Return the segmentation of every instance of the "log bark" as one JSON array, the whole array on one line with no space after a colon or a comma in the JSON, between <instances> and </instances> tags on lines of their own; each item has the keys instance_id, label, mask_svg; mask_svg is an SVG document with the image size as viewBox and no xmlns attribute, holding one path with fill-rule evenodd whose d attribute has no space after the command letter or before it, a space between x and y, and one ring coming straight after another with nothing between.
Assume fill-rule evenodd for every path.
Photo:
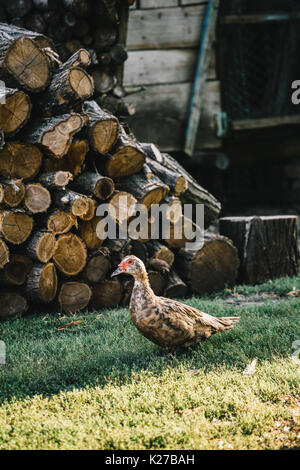
<instances>
[{"instance_id":1,"label":"log bark","mask_svg":"<svg viewBox=\"0 0 300 470\"><path fill-rule=\"evenodd\" d=\"M39 171L42 161L42 153L37 147L33 145L14 142L8 142L2 150L0 150L0 173L7 179L18 178L25 180L34 178Z\"/></svg>"},{"instance_id":2,"label":"log bark","mask_svg":"<svg viewBox=\"0 0 300 470\"><path fill-rule=\"evenodd\" d=\"M33 219L24 213L20 211L16 211L0 210L0 233L5 240L15 245L19 245L25 242L29 237L31 233L33 226Z\"/></svg>"},{"instance_id":3,"label":"log bark","mask_svg":"<svg viewBox=\"0 0 300 470\"><path fill-rule=\"evenodd\" d=\"M166 228L166 231L162 230L162 237L165 241L169 248L173 249L177 249L184 248L187 243L194 242L202 236L203 236L203 230L198 226L190 219L184 216L180 216L178 220L170 221L170 226Z\"/></svg>"},{"instance_id":4,"label":"log bark","mask_svg":"<svg viewBox=\"0 0 300 470\"><path fill-rule=\"evenodd\" d=\"M55 249L56 244L56 240L55 236L53 232L43 229L34 233L27 243L25 247L25 252L30 258L35 260L41 263L47 263L53 256Z\"/></svg>"},{"instance_id":5,"label":"log bark","mask_svg":"<svg viewBox=\"0 0 300 470\"><path fill-rule=\"evenodd\" d=\"M115 25L103 25L103 26L95 31L94 38L94 47L97 52L100 52L114 45L117 39L117 29Z\"/></svg>"},{"instance_id":6,"label":"log bark","mask_svg":"<svg viewBox=\"0 0 300 470\"><path fill-rule=\"evenodd\" d=\"M39 213L46 212L50 206L51 202L51 196L49 191L39 183L32 183L27 185L26 184L26 189L24 201L25 207L31 212L29 213L35 214Z\"/></svg>"},{"instance_id":7,"label":"log bark","mask_svg":"<svg viewBox=\"0 0 300 470\"><path fill-rule=\"evenodd\" d=\"M155 175L161 179L165 184L167 184L174 195L179 196L187 190L188 186L188 182L185 176L181 175L181 174L171 170L162 165L156 161L146 157L146 163L153 173Z\"/></svg>"},{"instance_id":8,"label":"log bark","mask_svg":"<svg viewBox=\"0 0 300 470\"><path fill-rule=\"evenodd\" d=\"M34 31L41 34L46 32L47 26L45 21L43 17L40 13L36 12L34 12L29 15L29 16L25 18L25 25L27 29Z\"/></svg>"},{"instance_id":9,"label":"log bark","mask_svg":"<svg viewBox=\"0 0 300 470\"><path fill-rule=\"evenodd\" d=\"M174 270L170 270L170 272L166 274L166 285L163 296L170 298L183 298L187 296L188 292L188 288L187 286L178 275Z\"/></svg>"},{"instance_id":10,"label":"log bark","mask_svg":"<svg viewBox=\"0 0 300 470\"><path fill-rule=\"evenodd\" d=\"M70 69L59 71L53 75L50 85L46 92L38 97L37 105L40 115L50 117L54 115L66 113L75 108L80 103L90 98L93 94L94 90L93 78L82 68L73 66Z\"/></svg>"},{"instance_id":11,"label":"log bark","mask_svg":"<svg viewBox=\"0 0 300 470\"><path fill-rule=\"evenodd\" d=\"M166 246L162 244L157 240L152 240L146 243L146 244L150 259L157 259L165 261L170 267L173 265L174 261L174 253Z\"/></svg>"},{"instance_id":12,"label":"log bark","mask_svg":"<svg viewBox=\"0 0 300 470\"><path fill-rule=\"evenodd\" d=\"M72 68L73 67L78 67L87 68L91 63L91 57L89 51L83 48L81 48L78 50L73 54L71 56L67 61L58 68L57 72L63 72L68 70Z\"/></svg>"},{"instance_id":13,"label":"log bark","mask_svg":"<svg viewBox=\"0 0 300 470\"><path fill-rule=\"evenodd\" d=\"M1 306L0 313L0 320L6 320L11 319L26 312L28 308L28 304L26 298L16 292L1 292L0 297Z\"/></svg>"},{"instance_id":14,"label":"log bark","mask_svg":"<svg viewBox=\"0 0 300 470\"><path fill-rule=\"evenodd\" d=\"M58 300L60 306L61 312L73 313L80 310L85 309L88 305L90 301L92 294L90 287L86 284L82 282L72 281L74 282L67 282L63 283L59 293Z\"/></svg>"},{"instance_id":15,"label":"log bark","mask_svg":"<svg viewBox=\"0 0 300 470\"><path fill-rule=\"evenodd\" d=\"M1 90L0 109L0 127L3 131L5 135L11 137L17 133L28 121L30 117L32 107L30 97L24 92L16 89L6 88L3 90Z\"/></svg>"},{"instance_id":16,"label":"log bark","mask_svg":"<svg viewBox=\"0 0 300 470\"><path fill-rule=\"evenodd\" d=\"M60 235L57 241L53 258L54 261L59 270L63 273L70 276L75 276L81 272L84 268L86 264L87 256L86 246L80 237L74 234L70 233L65 235Z\"/></svg>"},{"instance_id":17,"label":"log bark","mask_svg":"<svg viewBox=\"0 0 300 470\"><path fill-rule=\"evenodd\" d=\"M92 289L93 294L91 303L92 303L93 308L97 309L108 308L115 308L121 303L123 291L122 290L122 285L119 280L106 280L102 282L93 286Z\"/></svg>"},{"instance_id":18,"label":"log bark","mask_svg":"<svg viewBox=\"0 0 300 470\"><path fill-rule=\"evenodd\" d=\"M147 208L148 212L153 204L159 204L167 195L169 191L169 186L165 184L158 178L153 176L151 179L147 179L143 173L139 173L123 179L119 184L118 188L124 191L131 193L137 199L139 203L144 205Z\"/></svg>"},{"instance_id":19,"label":"log bark","mask_svg":"<svg viewBox=\"0 0 300 470\"><path fill-rule=\"evenodd\" d=\"M205 224L206 227L210 225L219 215L221 208L221 204L206 190L173 158L170 155L160 152L156 146L152 144L140 144L149 158L155 161L169 170L182 176L186 179L188 185L186 190L182 195L182 199L184 203L204 204Z\"/></svg>"},{"instance_id":20,"label":"log bark","mask_svg":"<svg viewBox=\"0 0 300 470\"><path fill-rule=\"evenodd\" d=\"M83 17L88 17L90 13L90 5L89 0L63 0L63 6L67 11L71 11L76 15L74 16Z\"/></svg>"},{"instance_id":21,"label":"log bark","mask_svg":"<svg viewBox=\"0 0 300 470\"><path fill-rule=\"evenodd\" d=\"M77 177L72 184L71 187L78 191L88 195L92 195L101 200L106 200L111 197L114 191L115 187L113 180L111 178L102 176L102 175L95 173L87 171Z\"/></svg>"},{"instance_id":22,"label":"log bark","mask_svg":"<svg viewBox=\"0 0 300 470\"><path fill-rule=\"evenodd\" d=\"M30 11L32 6L32 1L30 0L4 0L5 10L6 8L7 14L11 17L23 17L27 15Z\"/></svg>"},{"instance_id":23,"label":"log bark","mask_svg":"<svg viewBox=\"0 0 300 470\"><path fill-rule=\"evenodd\" d=\"M175 259L175 268L179 274L196 295L201 295L214 292L219 290L223 290L226 286L230 287L234 285L238 274L239 262L237 251L231 240L222 236L207 236L203 246L200 250L191 250L181 249Z\"/></svg>"},{"instance_id":24,"label":"log bark","mask_svg":"<svg viewBox=\"0 0 300 470\"><path fill-rule=\"evenodd\" d=\"M127 240L119 239L114 240L107 238L102 245L109 249L111 260L112 267L114 270L118 266L125 256L132 254L132 249L131 240L129 239Z\"/></svg>"},{"instance_id":25,"label":"log bark","mask_svg":"<svg viewBox=\"0 0 300 470\"><path fill-rule=\"evenodd\" d=\"M37 264L33 266L29 274L28 273L27 281L25 286L25 290L27 298L34 303L49 303L54 300L55 296L56 296L58 283L56 269L53 263L48 263L46 264Z\"/></svg>"},{"instance_id":26,"label":"log bark","mask_svg":"<svg viewBox=\"0 0 300 470\"><path fill-rule=\"evenodd\" d=\"M133 239L130 240L131 250L131 254L136 256L143 261L143 262L146 266L149 259L149 255L147 247L147 245L139 240Z\"/></svg>"},{"instance_id":27,"label":"log bark","mask_svg":"<svg viewBox=\"0 0 300 470\"><path fill-rule=\"evenodd\" d=\"M102 67L100 68L95 68L92 73L92 76L94 81L95 91L97 95L101 95L102 94L111 92L116 84L117 84L117 80L115 76L113 74L110 68L106 67Z\"/></svg>"},{"instance_id":28,"label":"log bark","mask_svg":"<svg viewBox=\"0 0 300 470\"><path fill-rule=\"evenodd\" d=\"M26 132L22 133L22 138L29 143L36 144L42 147L46 153L55 158L62 158L69 150L72 142L73 136L83 128L85 121L81 115L76 113L72 113L46 119L42 119L37 121L32 121L26 128Z\"/></svg>"},{"instance_id":29,"label":"log bark","mask_svg":"<svg viewBox=\"0 0 300 470\"><path fill-rule=\"evenodd\" d=\"M32 0L35 8L39 11L44 12L48 12L56 10L60 2L60 0Z\"/></svg>"},{"instance_id":30,"label":"log bark","mask_svg":"<svg viewBox=\"0 0 300 470\"><path fill-rule=\"evenodd\" d=\"M119 124L118 119L114 116L102 110L95 101L88 101L84 103L84 111L88 118L87 131L88 129L89 140L93 149L101 154L106 154L112 147L116 142L119 132Z\"/></svg>"},{"instance_id":31,"label":"log bark","mask_svg":"<svg viewBox=\"0 0 300 470\"><path fill-rule=\"evenodd\" d=\"M70 212L73 216L78 217L84 220L91 220L93 217L96 209L95 202L89 197L85 195L78 193L67 188L68 189L62 190L57 190L53 192L53 200L57 208L67 212Z\"/></svg>"},{"instance_id":32,"label":"log bark","mask_svg":"<svg viewBox=\"0 0 300 470\"><path fill-rule=\"evenodd\" d=\"M73 227L77 228L77 219L74 215L67 212L63 211L54 210L53 212L47 215L47 220L46 225L49 231L56 235L61 235L69 232Z\"/></svg>"},{"instance_id":33,"label":"log bark","mask_svg":"<svg viewBox=\"0 0 300 470\"><path fill-rule=\"evenodd\" d=\"M98 283L104 281L107 276L111 270L111 266L109 250L104 248L93 254L89 257L86 265L83 272L83 277L86 282L91 283Z\"/></svg>"},{"instance_id":34,"label":"log bark","mask_svg":"<svg viewBox=\"0 0 300 470\"><path fill-rule=\"evenodd\" d=\"M145 154L139 144L129 137L121 126L120 134L116 144L111 151L111 157L105 161L105 174L110 177L116 179L132 175L141 171L144 163L145 163Z\"/></svg>"},{"instance_id":35,"label":"log bark","mask_svg":"<svg viewBox=\"0 0 300 470\"><path fill-rule=\"evenodd\" d=\"M6 206L11 207L15 207L19 206L22 202L25 196L25 186L22 182L22 180L2 180L1 182L1 186L3 190L3 194L2 201Z\"/></svg>"},{"instance_id":36,"label":"log bark","mask_svg":"<svg viewBox=\"0 0 300 470\"><path fill-rule=\"evenodd\" d=\"M13 254L9 262L5 267L3 271L4 271L4 277L8 284L17 286L21 286L26 282L27 276L31 270L33 264L31 259L27 256L20 254Z\"/></svg>"},{"instance_id":37,"label":"log bark","mask_svg":"<svg viewBox=\"0 0 300 470\"><path fill-rule=\"evenodd\" d=\"M72 174L68 171L54 171L56 172L43 173L38 176L37 181L43 186L49 189L64 189L69 183L73 178Z\"/></svg>"},{"instance_id":38,"label":"log bark","mask_svg":"<svg viewBox=\"0 0 300 470\"><path fill-rule=\"evenodd\" d=\"M0 238L0 269L1 269L9 262L9 258L10 254L9 249L7 245L4 240Z\"/></svg>"},{"instance_id":39,"label":"log bark","mask_svg":"<svg viewBox=\"0 0 300 470\"><path fill-rule=\"evenodd\" d=\"M28 91L37 93L45 89L49 85L51 74L51 64L43 50L38 46L44 42L43 37L39 38L37 33L29 32L15 26L0 23L0 78L9 86L18 83ZM47 39L48 46L49 48L49 42Z\"/></svg>"},{"instance_id":40,"label":"log bark","mask_svg":"<svg viewBox=\"0 0 300 470\"><path fill-rule=\"evenodd\" d=\"M299 256L297 244L297 216L290 216L277 216L253 217L228 217L220 219L220 234L230 237L237 248L240 260L240 265L238 281L255 284L269 280L277 277L286 276L292 276L296 275Z\"/></svg>"}]
</instances>

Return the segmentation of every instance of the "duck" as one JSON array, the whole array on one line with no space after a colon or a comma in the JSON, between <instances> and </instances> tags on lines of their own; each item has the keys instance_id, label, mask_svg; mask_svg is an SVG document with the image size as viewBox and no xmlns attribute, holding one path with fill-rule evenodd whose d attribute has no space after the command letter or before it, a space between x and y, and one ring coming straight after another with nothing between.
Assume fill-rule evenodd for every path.
<instances>
[{"instance_id":1,"label":"duck","mask_svg":"<svg viewBox=\"0 0 300 470\"><path fill-rule=\"evenodd\" d=\"M142 335L155 344L171 352L183 348L189 347L209 338L212 334L230 331L239 320L241 318L237 316L223 317L215 317L175 300L155 295L150 285L147 272L143 261L133 255L128 255L121 261L116 270L110 275L113 277L123 274L128 274L134 276L134 285L131 295L129 307L131 319L135 326Z\"/></svg>"}]
</instances>

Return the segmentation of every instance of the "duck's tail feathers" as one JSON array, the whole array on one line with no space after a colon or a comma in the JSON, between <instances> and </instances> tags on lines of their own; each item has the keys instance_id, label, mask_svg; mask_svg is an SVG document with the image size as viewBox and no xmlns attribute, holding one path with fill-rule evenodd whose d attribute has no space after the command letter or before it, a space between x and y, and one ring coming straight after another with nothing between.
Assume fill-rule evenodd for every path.
<instances>
[{"instance_id":1,"label":"duck's tail feathers","mask_svg":"<svg viewBox=\"0 0 300 470\"><path fill-rule=\"evenodd\" d=\"M235 326L235 324L239 322L240 318L241 317L217 317L218 321L220 324L220 329L221 331L225 331L231 329Z\"/></svg>"}]
</instances>

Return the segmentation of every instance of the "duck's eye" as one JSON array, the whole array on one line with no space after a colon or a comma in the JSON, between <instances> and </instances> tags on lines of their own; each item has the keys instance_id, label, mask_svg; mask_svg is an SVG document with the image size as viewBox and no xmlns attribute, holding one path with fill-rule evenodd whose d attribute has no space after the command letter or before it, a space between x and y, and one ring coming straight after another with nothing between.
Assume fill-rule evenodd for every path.
<instances>
[{"instance_id":1,"label":"duck's eye","mask_svg":"<svg viewBox=\"0 0 300 470\"><path fill-rule=\"evenodd\" d=\"M134 260L130 259L127 261L127 265L133 265L134 264Z\"/></svg>"}]
</instances>

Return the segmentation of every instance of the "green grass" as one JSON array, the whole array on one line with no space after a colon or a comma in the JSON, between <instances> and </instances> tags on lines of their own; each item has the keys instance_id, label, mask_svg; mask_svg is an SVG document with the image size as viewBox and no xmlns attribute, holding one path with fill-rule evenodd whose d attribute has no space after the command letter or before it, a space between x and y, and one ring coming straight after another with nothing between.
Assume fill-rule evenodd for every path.
<instances>
[{"instance_id":1,"label":"green grass","mask_svg":"<svg viewBox=\"0 0 300 470\"><path fill-rule=\"evenodd\" d=\"M300 299L284 295L295 287L300 289L300 278L286 278L258 286L243 286L208 297L187 299L187 303L217 316L240 315L241 320L234 330L214 336L206 342L176 355L168 355L141 336L131 323L127 308L98 312L86 312L63 318L58 315L38 315L0 323L0 339L5 341L7 348L7 364L0 366L0 449L247 449L265 449L294 448L299 446L299 367L291 358L293 341L300 339L299 319ZM253 295L261 292L276 293L283 297L276 303L269 301L260 306L234 307L223 301L228 294ZM255 374L249 377L243 376L243 370L255 357L258 361ZM83 320L80 324L60 331L56 329L71 320Z\"/></svg>"}]
</instances>

